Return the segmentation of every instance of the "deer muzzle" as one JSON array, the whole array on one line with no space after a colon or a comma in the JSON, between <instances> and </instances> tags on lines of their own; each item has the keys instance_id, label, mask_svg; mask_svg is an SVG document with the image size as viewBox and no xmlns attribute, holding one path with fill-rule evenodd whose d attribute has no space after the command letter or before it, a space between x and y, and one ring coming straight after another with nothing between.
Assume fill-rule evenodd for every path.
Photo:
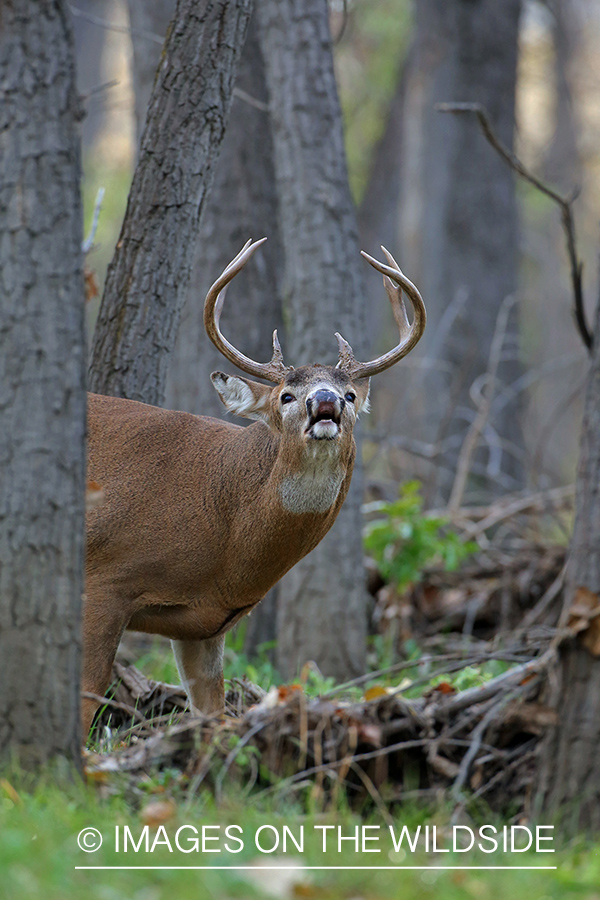
<instances>
[{"instance_id":1,"label":"deer muzzle","mask_svg":"<svg viewBox=\"0 0 600 900\"><path fill-rule=\"evenodd\" d=\"M341 416L345 405L345 400L332 391L325 389L318 389L307 397L306 403L308 416L308 425L305 432L310 438L331 440L336 438L340 431Z\"/></svg>"}]
</instances>

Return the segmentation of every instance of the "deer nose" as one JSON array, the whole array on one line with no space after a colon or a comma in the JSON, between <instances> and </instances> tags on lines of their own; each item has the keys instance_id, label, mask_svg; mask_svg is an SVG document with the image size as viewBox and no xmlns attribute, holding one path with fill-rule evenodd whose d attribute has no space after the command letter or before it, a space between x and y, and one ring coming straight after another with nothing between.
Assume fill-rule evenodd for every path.
<instances>
[{"instance_id":1,"label":"deer nose","mask_svg":"<svg viewBox=\"0 0 600 900\"><path fill-rule=\"evenodd\" d=\"M318 416L329 416L333 418L340 415L345 405L345 401L335 393L326 389L319 389L307 397L306 405L309 416L313 417Z\"/></svg>"}]
</instances>

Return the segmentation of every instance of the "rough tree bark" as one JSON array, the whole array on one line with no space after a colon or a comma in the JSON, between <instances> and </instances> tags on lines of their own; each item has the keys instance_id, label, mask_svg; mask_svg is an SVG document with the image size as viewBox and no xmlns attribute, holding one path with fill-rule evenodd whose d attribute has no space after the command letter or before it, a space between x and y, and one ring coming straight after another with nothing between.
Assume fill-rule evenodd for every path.
<instances>
[{"instance_id":1,"label":"rough tree bark","mask_svg":"<svg viewBox=\"0 0 600 900\"><path fill-rule=\"evenodd\" d=\"M341 117L334 75L326 0L281 0L259 3L257 10L270 99L282 236L285 254L285 311L288 328L287 363L336 362L334 332L340 330L353 345L358 357L364 350L365 319L362 262L359 253L356 218L348 186ZM351 491L334 526L315 551L297 565L281 582L277 653L279 670L290 676L308 659L314 659L325 674L343 679L365 670L366 594L362 562L360 505L363 496L360 463L355 471Z\"/></svg>"},{"instance_id":2,"label":"rough tree bark","mask_svg":"<svg viewBox=\"0 0 600 900\"><path fill-rule=\"evenodd\" d=\"M390 251L394 254L397 248L399 235L399 209L401 194L401 150L404 135L403 116L405 102L408 62L403 62L399 69L394 90L387 112L385 129L373 152L367 185L358 210L358 223L362 248L372 255L380 252L380 245L383 239L388 242ZM378 291L377 300L381 299Z\"/></svg>"},{"instance_id":3,"label":"rough tree bark","mask_svg":"<svg viewBox=\"0 0 600 900\"><path fill-rule=\"evenodd\" d=\"M0 403L0 622L0 756L15 752L23 764L31 767L58 755L80 762L79 692L81 603L83 571L85 392L84 294L81 251L82 229L78 127L80 108L75 85L74 49L67 4L61 0L5 0L0 10Z\"/></svg>"},{"instance_id":4,"label":"rough tree bark","mask_svg":"<svg viewBox=\"0 0 600 900\"><path fill-rule=\"evenodd\" d=\"M90 390L160 405L163 399L168 365L187 288L197 239L198 223L211 187L215 164L225 132L237 69L253 0L208 0L200 5L194 0L179 0L165 44L151 99L124 222L113 260L109 268L94 338L90 379Z\"/></svg>"},{"instance_id":5,"label":"rough tree bark","mask_svg":"<svg viewBox=\"0 0 600 900\"><path fill-rule=\"evenodd\" d=\"M569 610L574 603L584 610L583 616L590 615L590 627L576 636L563 641L559 649L558 663L549 682L550 688L547 700L557 711L557 726L549 731L543 744L537 786L538 807L547 814L561 811L565 832L574 834L582 830L597 832L600 828L600 758L598 751L600 740L600 643L599 620L594 618L600 611L600 339L600 302L596 314L595 332L596 338L586 391L580 460L577 479L575 523L568 562L565 589L565 609ZM585 647L588 643L593 645L594 655Z\"/></svg>"},{"instance_id":6,"label":"rough tree bark","mask_svg":"<svg viewBox=\"0 0 600 900\"><path fill-rule=\"evenodd\" d=\"M498 312L505 298L515 293L517 266L517 214L513 173L488 145L474 117L441 114L433 108L437 102L479 101L486 107L496 132L507 147L512 147L513 137L518 28L521 0L420 0L415 4L417 35L407 101L408 118L405 124L406 178L404 244L411 257L404 262L419 285L428 307L429 325L423 349L433 359L426 378L420 370L415 389L403 394L407 399L397 413L398 423L417 422L410 435L433 445L444 441L444 451L434 458L437 502L448 498L459 451L469 424L476 414L470 392L474 381L486 372ZM492 409L483 438L488 453L477 456L476 485L481 496L521 486L519 404L514 400ZM518 374L516 339L516 312L512 314L505 349L508 359L499 366L498 383L509 384Z\"/></svg>"}]
</instances>

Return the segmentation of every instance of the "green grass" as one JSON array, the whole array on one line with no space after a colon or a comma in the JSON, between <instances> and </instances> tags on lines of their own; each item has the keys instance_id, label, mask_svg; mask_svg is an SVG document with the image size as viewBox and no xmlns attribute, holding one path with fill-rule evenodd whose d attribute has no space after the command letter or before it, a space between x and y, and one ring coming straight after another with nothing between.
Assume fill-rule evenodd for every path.
<instances>
[{"instance_id":1,"label":"green grass","mask_svg":"<svg viewBox=\"0 0 600 900\"><path fill-rule=\"evenodd\" d=\"M282 884L279 873L219 871L76 871L78 865L279 865L295 861L304 866L335 865L357 866L408 865L490 865L490 856L446 853L436 857L394 851L386 824L372 815L364 824L381 826L379 832L381 853L356 853L347 841L338 853L335 838L326 854L321 849L322 834L314 825L340 825L347 836L362 822L342 807L333 813L300 815L300 807L288 799L285 806L250 803L227 795L218 809L207 794L187 800L184 794L174 793L175 815L164 827L174 848L172 853L163 845L152 853L114 852L115 827L128 825L137 842L143 830L142 811L149 800L169 795L169 775L124 788L118 779L96 788L51 777L32 788L16 775L0 786L0 897L12 900L85 900L185 900L195 898L311 897L336 900L364 897L373 900L428 898L492 900L581 898L598 900L600 880L600 845L581 842L564 847L557 838L558 853L541 855L521 854L516 862L521 865L558 865L557 871L409 871L298 871ZM305 844L301 855L290 842L286 853L259 853L253 841L258 827L271 824L281 834L286 824L297 839L304 824ZM222 826L208 833L221 838L212 845L219 853L181 852L175 846L175 831L185 823L200 831L203 826ZM447 827L448 819L444 812L413 809L395 817L397 827L403 823L412 828L427 822ZM77 847L76 836L83 828L95 826L105 838L99 852L86 854ZM224 829L231 824L241 826L244 848L238 853L226 852ZM515 857L494 857L491 864L514 864ZM150 829L150 845L157 832ZM181 833L183 839L192 835L189 830ZM240 845L230 840L232 849Z\"/></svg>"}]
</instances>

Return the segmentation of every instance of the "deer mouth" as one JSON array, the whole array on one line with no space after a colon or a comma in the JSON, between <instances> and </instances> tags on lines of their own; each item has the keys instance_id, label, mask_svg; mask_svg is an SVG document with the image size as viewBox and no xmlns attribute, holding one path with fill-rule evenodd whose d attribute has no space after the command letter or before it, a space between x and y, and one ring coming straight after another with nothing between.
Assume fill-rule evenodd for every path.
<instances>
[{"instance_id":1,"label":"deer mouth","mask_svg":"<svg viewBox=\"0 0 600 900\"><path fill-rule=\"evenodd\" d=\"M330 401L321 401L312 412L310 416L308 425L305 432L309 438L319 440L333 440L337 438L340 432L341 412L336 409L336 405Z\"/></svg>"}]
</instances>

